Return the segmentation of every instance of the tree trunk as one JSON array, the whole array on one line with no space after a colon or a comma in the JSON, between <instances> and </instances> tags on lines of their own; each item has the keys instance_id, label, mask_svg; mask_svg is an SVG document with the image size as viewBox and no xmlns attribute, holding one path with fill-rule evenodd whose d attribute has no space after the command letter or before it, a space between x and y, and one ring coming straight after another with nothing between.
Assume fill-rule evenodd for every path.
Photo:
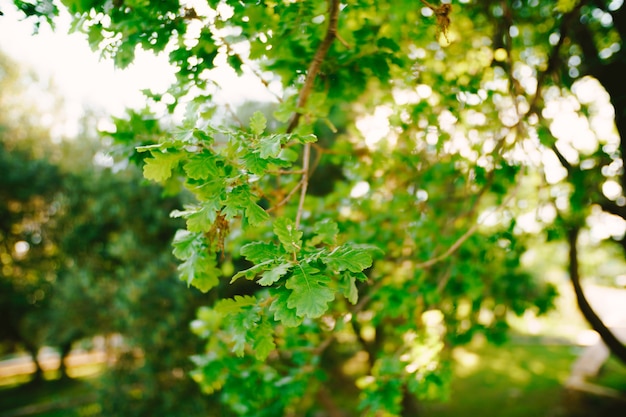
<instances>
[{"instance_id":1,"label":"tree trunk","mask_svg":"<svg viewBox=\"0 0 626 417\"><path fill-rule=\"evenodd\" d=\"M67 367L65 362L71 350L72 346L72 342L66 342L60 346L60 356L59 371L61 379L68 379L70 378L67 372Z\"/></svg>"},{"instance_id":2,"label":"tree trunk","mask_svg":"<svg viewBox=\"0 0 626 417\"><path fill-rule=\"evenodd\" d=\"M403 389L402 408L401 417L415 417L420 414L419 409L419 403L415 395L410 392L409 391L405 385Z\"/></svg>"},{"instance_id":3,"label":"tree trunk","mask_svg":"<svg viewBox=\"0 0 626 417\"><path fill-rule=\"evenodd\" d=\"M569 249L569 271L570 277L576 296L578 306L583 315L591 327L597 332L612 354L626 365L626 346L620 342L620 341L603 322L593 309L585 297L580 281L577 248L577 242L579 231L579 227L574 227L568 231Z\"/></svg>"},{"instance_id":4,"label":"tree trunk","mask_svg":"<svg viewBox=\"0 0 626 417\"><path fill-rule=\"evenodd\" d=\"M31 358L35 366L35 372L33 376L32 382L37 383L43 381L44 374L43 369L40 364L38 358L38 353L39 349L35 346L27 345L26 349L31 356Z\"/></svg>"}]
</instances>

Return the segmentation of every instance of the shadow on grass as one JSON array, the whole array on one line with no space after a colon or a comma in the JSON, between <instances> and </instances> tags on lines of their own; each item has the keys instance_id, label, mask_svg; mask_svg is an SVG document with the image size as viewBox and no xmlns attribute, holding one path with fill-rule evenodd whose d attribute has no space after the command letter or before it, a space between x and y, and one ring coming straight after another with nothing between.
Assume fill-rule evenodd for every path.
<instances>
[{"instance_id":1,"label":"shadow on grass","mask_svg":"<svg viewBox=\"0 0 626 417\"><path fill-rule=\"evenodd\" d=\"M93 384L90 380L65 378L39 381L31 381L18 386L6 388L0 388L0 417L21 417L26 416L49 417L58 417L63 416L68 417L97 415L100 407L97 403L97 397Z\"/></svg>"}]
</instances>

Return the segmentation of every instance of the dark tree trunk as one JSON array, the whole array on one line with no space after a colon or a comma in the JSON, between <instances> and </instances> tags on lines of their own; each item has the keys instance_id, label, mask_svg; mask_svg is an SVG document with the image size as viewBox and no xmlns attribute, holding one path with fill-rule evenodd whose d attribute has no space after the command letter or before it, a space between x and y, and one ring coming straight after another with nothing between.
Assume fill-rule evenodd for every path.
<instances>
[{"instance_id":1,"label":"dark tree trunk","mask_svg":"<svg viewBox=\"0 0 626 417\"><path fill-rule=\"evenodd\" d=\"M26 345L26 349L31 356L31 358L35 366L35 371L32 382L37 383L43 381L44 372L38 359L38 348L31 345Z\"/></svg>"},{"instance_id":2,"label":"dark tree trunk","mask_svg":"<svg viewBox=\"0 0 626 417\"><path fill-rule=\"evenodd\" d=\"M66 342L60 346L60 357L59 370L61 378L66 379L70 378L67 372L66 360L71 350L72 346L72 342Z\"/></svg>"},{"instance_id":3,"label":"dark tree trunk","mask_svg":"<svg viewBox=\"0 0 626 417\"><path fill-rule=\"evenodd\" d=\"M401 417L415 417L420 415L419 404L417 397L413 394L404 386L403 393L402 404L402 408Z\"/></svg>"},{"instance_id":4,"label":"dark tree trunk","mask_svg":"<svg viewBox=\"0 0 626 417\"><path fill-rule=\"evenodd\" d=\"M589 324L599 335L614 356L619 359L622 363L626 364L626 346L620 342L620 341L603 322L590 305L586 298L580 282L578 261L577 244L579 229L576 226L568 231L569 249L569 271L570 277L575 293L579 309Z\"/></svg>"}]
</instances>

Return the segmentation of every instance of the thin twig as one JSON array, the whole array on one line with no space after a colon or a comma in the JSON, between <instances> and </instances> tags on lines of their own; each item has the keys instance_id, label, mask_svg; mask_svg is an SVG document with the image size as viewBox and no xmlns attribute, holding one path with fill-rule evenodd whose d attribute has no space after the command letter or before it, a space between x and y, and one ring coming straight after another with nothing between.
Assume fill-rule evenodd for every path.
<instances>
[{"instance_id":1,"label":"thin twig","mask_svg":"<svg viewBox=\"0 0 626 417\"><path fill-rule=\"evenodd\" d=\"M437 10L437 7L431 4L427 1L425 0L421 0L421 1L423 4L434 12Z\"/></svg>"},{"instance_id":2,"label":"thin twig","mask_svg":"<svg viewBox=\"0 0 626 417\"><path fill-rule=\"evenodd\" d=\"M340 0L330 0L329 11L329 24L324 38L322 42L319 46L308 69L304 84L300 92L297 105L298 109L304 108L313 88L315 80L320 70L322 64L335 38L336 40ZM295 223L297 229L300 224L304 203L308 186L310 159L310 151L311 147L310 143L306 143L304 147L303 158L302 178L300 182L300 198ZM299 109L294 114L286 130L287 133L292 133L298 125L301 115Z\"/></svg>"},{"instance_id":3,"label":"thin twig","mask_svg":"<svg viewBox=\"0 0 626 417\"><path fill-rule=\"evenodd\" d=\"M245 61L241 55L237 53L229 42L223 37L219 37L219 39L226 48L227 49L227 53L237 57L243 65L245 65L250 71L263 85L270 94L276 99L278 103L282 103L283 99L277 94L271 90L269 82L263 77L261 73L254 68L251 64ZM215 31L213 31L212 34L214 38L218 38L218 37Z\"/></svg>"},{"instance_id":4,"label":"thin twig","mask_svg":"<svg viewBox=\"0 0 626 417\"><path fill-rule=\"evenodd\" d=\"M299 170L281 170L267 171L268 174L275 175L300 175L304 173L304 172L303 168Z\"/></svg>"},{"instance_id":5,"label":"thin twig","mask_svg":"<svg viewBox=\"0 0 626 417\"><path fill-rule=\"evenodd\" d=\"M304 148L303 159L303 171L301 183L300 198L296 217L295 224L295 228L298 229L299 227L303 209L305 199L308 186L309 174L310 155L310 151L311 147L309 143L306 143Z\"/></svg>"},{"instance_id":6,"label":"thin twig","mask_svg":"<svg viewBox=\"0 0 626 417\"><path fill-rule=\"evenodd\" d=\"M448 268L444 275L439 279L437 287L437 293L441 293L447 284L452 274L452 268Z\"/></svg>"},{"instance_id":7,"label":"thin twig","mask_svg":"<svg viewBox=\"0 0 626 417\"><path fill-rule=\"evenodd\" d=\"M470 237L474 234L480 225L479 223L476 223L470 228L446 250L446 252L428 260L424 262L414 265L415 268L426 268L430 267L443 260L447 258L459 249L460 246Z\"/></svg>"},{"instance_id":8,"label":"thin twig","mask_svg":"<svg viewBox=\"0 0 626 417\"><path fill-rule=\"evenodd\" d=\"M303 181L299 181L297 185L288 193L286 197L277 204L273 206L266 210L267 213L274 211L283 206L288 202L290 201L290 200L299 188L303 185Z\"/></svg>"},{"instance_id":9,"label":"thin twig","mask_svg":"<svg viewBox=\"0 0 626 417\"><path fill-rule=\"evenodd\" d=\"M414 265L414 268L428 268L446 259L456 252L463 244L468 239L476 232L481 225L482 224L477 222L471 227L448 248L445 252L426 261ZM520 186L521 182L518 182L516 188L506 200L490 213L486 217L485 219L508 205L509 202L515 197Z\"/></svg>"}]
</instances>

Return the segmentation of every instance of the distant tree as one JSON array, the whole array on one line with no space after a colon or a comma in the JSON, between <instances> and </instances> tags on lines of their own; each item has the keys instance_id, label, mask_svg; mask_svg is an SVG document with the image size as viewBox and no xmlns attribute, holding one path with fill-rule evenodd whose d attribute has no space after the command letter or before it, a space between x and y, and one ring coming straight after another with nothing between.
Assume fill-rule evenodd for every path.
<instances>
[{"instance_id":1,"label":"distant tree","mask_svg":"<svg viewBox=\"0 0 626 417\"><path fill-rule=\"evenodd\" d=\"M56 242L50 234L49 224L54 216L54 203L55 194L60 191L61 176L57 168L45 161L34 159L23 150L10 149L8 144L0 137L0 170L3 174L0 179L0 258L2 265L0 272L0 308L3 321L0 331L0 343L10 350L21 345L31 355L36 366L35 380L43 376L37 357L45 339L45 325L49 304L49 298L55 278L54 270L59 261Z\"/></svg>"},{"instance_id":2,"label":"distant tree","mask_svg":"<svg viewBox=\"0 0 626 417\"><path fill-rule=\"evenodd\" d=\"M0 313L4 319L0 331L0 344L5 352L24 348L31 354L37 366L36 381L43 375L36 356L42 346L58 347L61 358L61 375L66 376L65 358L78 341L87 341L96 336L120 335L124 343L111 352L111 367L103 378L99 391L104 415L144 416L149 415L207 415L207 401L200 395L198 387L186 376L193 367L188 357L199 349L200 341L192 335L188 326L200 302L200 293L188 291L177 279L170 242L180 220L169 218L168 213L180 204L179 199L162 197L162 187L142 183L140 171L135 167L116 173L106 164L106 149L86 133L84 137L53 144L45 127L37 126L36 107L29 107L27 99L17 99L21 77L13 70L19 66L3 58L7 70L2 71L0 102L0 223ZM195 390L199 394L190 400L185 397ZM93 119L84 119L85 126L93 126Z\"/></svg>"},{"instance_id":3,"label":"distant tree","mask_svg":"<svg viewBox=\"0 0 626 417\"><path fill-rule=\"evenodd\" d=\"M188 358L199 346L187 326L199 304L199 294L188 291L177 279L170 245L177 221L168 217L168 213L180 204L176 198L163 199L161 187L142 185L139 172L135 169L114 173L108 168L92 168L88 171L76 173L65 182L66 192L62 201L63 236L60 245L65 260L58 270L58 277L51 306L51 341L67 353L74 342L100 335L120 335L123 341L122 346L114 346L110 352L112 368L105 375L100 392L104 415L144 416L151 415L175 415L189 408L199 415L206 406L204 399L186 400L186 394L194 389L184 377L192 368Z\"/></svg>"},{"instance_id":4,"label":"distant tree","mask_svg":"<svg viewBox=\"0 0 626 417\"><path fill-rule=\"evenodd\" d=\"M160 116L140 111L119 122L111 137L143 165L144 177L164 184L171 193L184 188L196 201L171 213L186 220L186 228L175 233L173 254L180 260L179 273L184 281L212 295L192 325L208 346L195 358L194 379L235 415L306 415L320 409L334 415L358 409L358 415L417 415L417 398L443 398L448 377L447 352L481 332L498 341L506 331L509 314L547 311L555 290L531 277L519 264L529 233L543 233L570 243L569 271L582 311L616 355L626 362L625 349L587 304L579 281L577 235L599 208L626 220L623 165L625 108L622 75L624 6L618 1L535 0L438 3L410 1L246 1L224 0L203 2L71 1L64 3L93 46L123 68L133 61L136 48L169 53L170 62L178 68L176 83L167 91L148 94L172 112L188 103L185 119L166 136L157 129ZM210 72L219 64L259 80L259 88L272 87L278 107L272 117L281 124L273 130L262 113L215 123L211 115L230 108L213 99L216 89L227 87ZM607 116L608 102L601 104L606 91L616 114Z\"/></svg>"},{"instance_id":5,"label":"distant tree","mask_svg":"<svg viewBox=\"0 0 626 417\"><path fill-rule=\"evenodd\" d=\"M35 380L40 380L43 374L37 355L45 340L45 323L53 284L56 277L54 273L58 260L55 231L55 200L61 189L62 173L54 164L43 158L28 145L36 141L43 151L49 143L49 135L47 131L34 126L26 120L27 110L34 110L24 101L19 100L24 81L33 79L27 71L20 73L16 65L0 53L0 314L3 318L3 324L0 328L0 345L4 352L24 349L31 355L36 367ZM21 107L26 111L15 111Z\"/></svg>"}]
</instances>

